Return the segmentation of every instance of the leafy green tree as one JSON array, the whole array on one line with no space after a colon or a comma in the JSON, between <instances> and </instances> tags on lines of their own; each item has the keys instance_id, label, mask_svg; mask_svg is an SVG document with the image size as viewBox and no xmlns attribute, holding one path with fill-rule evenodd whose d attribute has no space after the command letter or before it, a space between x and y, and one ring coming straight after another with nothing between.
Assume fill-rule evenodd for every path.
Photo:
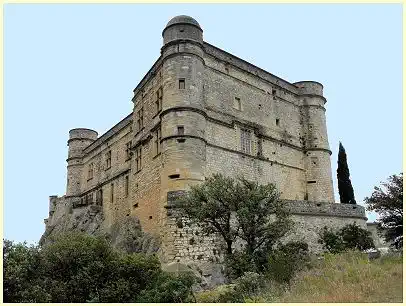
<instances>
[{"instance_id":1,"label":"leafy green tree","mask_svg":"<svg viewBox=\"0 0 406 306\"><path fill-rule=\"evenodd\" d=\"M50 297L46 292L40 282L33 282L30 280L35 280L43 272L39 250L39 248L33 245L29 246L25 243L20 243L16 244L8 240L3 240L3 301L7 303L12 302L36 302L37 297L42 301L46 302L50 301Z\"/></svg>"},{"instance_id":2,"label":"leafy green tree","mask_svg":"<svg viewBox=\"0 0 406 306\"><path fill-rule=\"evenodd\" d=\"M235 210L235 204L238 200L238 196L234 180L223 176L218 173L212 177L207 179L204 183L197 186L192 186L190 191L186 195L180 199L177 206L182 215L186 215L190 223L198 225L204 233L209 234L217 233L222 237L226 244L226 250L227 254L231 254L238 232L238 226L232 226L232 215Z\"/></svg>"},{"instance_id":3,"label":"leafy green tree","mask_svg":"<svg viewBox=\"0 0 406 306\"><path fill-rule=\"evenodd\" d=\"M385 240L397 248L401 248L403 245L403 172L398 175L393 175L389 177L388 182L381 183L382 187L374 187L374 191L371 196L365 198L365 202L368 204L367 209L378 213L378 231L384 236Z\"/></svg>"},{"instance_id":4,"label":"leafy green tree","mask_svg":"<svg viewBox=\"0 0 406 306\"><path fill-rule=\"evenodd\" d=\"M187 301L191 299L191 287L195 279L181 275L167 273L161 270L159 261L156 256L141 254L128 254L120 252L112 248L105 239L78 233L70 233L55 237L55 240L42 248L18 245L5 241L3 246L4 276L4 294L6 302L136 302L147 297L153 297L153 302L168 302ZM158 289L160 295L156 294Z\"/></svg>"},{"instance_id":5,"label":"leafy green tree","mask_svg":"<svg viewBox=\"0 0 406 306\"><path fill-rule=\"evenodd\" d=\"M342 252L346 250L358 250L362 251L370 249L375 247L371 234L368 230L362 228L354 222L354 223L346 225L337 231L324 227L320 235L319 243L323 244L323 247L328 251L332 253L338 253Z\"/></svg>"},{"instance_id":6,"label":"leafy green tree","mask_svg":"<svg viewBox=\"0 0 406 306\"><path fill-rule=\"evenodd\" d=\"M350 174L347 162L347 156L344 148L341 142L339 144L338 162L337 175L338 183L338 187L340 198L340 202L343 203L356 204L354 193L350 178Z\"/></svg>"},{"instance_id":7,"label":"leafy green tree","mask_svg":"<svg viewBox=\"0 0 406 306\"><path fill-rule=\"evenodd\" d=\"M279 198L279 194L274 184L261 185L256 182L252 182L243 178L233 179L219 174L215 174L200 185L194 186L178 203L177 207L181 215L187 217L190 223L200 226L205 233L215 233L222 237L226 245L226 264L234 270L229 274L238 277L247 271L260 272L267 261L267 253L288 231L292 224ZM236 251L233 247L238 237L242 241L243 250Z\"/></svg>"},{"instance_id":8,"label":"leafy green tree","mask_svg":"<svg viewBox=\"0 0 406 306\"><path fill-rule=\"evenodd\" d=\"M283 208L282 202L279 199L279 193L274 184L261 185L256 182L249 181L245 179L241 178L235 184L238 199L235 203L235 207L236 217L239 228L238 235L246 244L246 251L250 257L254 257L254 254L258 251L272 248L274 244L288 232L291 227L291 221L288 217L288 213ZM275 220L270 223L270 216L274 216Z\"/></svg>"}]
</instances>

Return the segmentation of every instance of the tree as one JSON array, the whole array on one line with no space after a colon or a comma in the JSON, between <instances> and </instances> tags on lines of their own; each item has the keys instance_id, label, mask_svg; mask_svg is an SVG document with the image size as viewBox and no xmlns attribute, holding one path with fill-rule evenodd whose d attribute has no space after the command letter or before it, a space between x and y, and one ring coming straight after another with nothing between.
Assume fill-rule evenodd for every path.
<instances>
[{"instance_id":1,"label":"tree","mask_svg":"<svg viewBox=\"0 0 406 306\"><path fill-rule=\"evenodd\" d=\"M338 187L340 198L340 202L343 203L356 204L354 193L350 178L350 174L347 162L347 158L345 150L341 142L339 144L338 162L337 175L338 183Z\"/></svg>"},{"instance_id":2,"label":"tree","mask_svg":"<svg viewBox=\"0 0 406 306\"><path fill-rule=\"evenodd\" d=\"M262 248L271 248L279 239L285 235L290 228L291 223L286 212L283 208L282 202L279 199L279 194L274 184L261 185L256 182L252 182L242 178L240 178L235 185L239 197L235 204L236 217L239 227L238 235L246 244L246 250L249 256L253 256L256 251ZM270 222L270 215L275 215L275 221Z\"/></svg>"},{"instance_id":3,"label":"tree","mask_svg":"<svg viewBox=\"0 0 406 306\"><path fill-rule=\"evenodd\" d=\"M3 240L3 301L7 303L14 302L32 302L36 301L35 297L38 297L42 301L50 301L48 296L42 286L38 286L40 282L31 282L31 280L39 278L37 277L42 271L40 263L40 257L39 248L33 245L29 246L25 243L20 243L16 244L8 240Z\"/></svg>"},{"instance_id":4,"label":"tree","mask_svg":"<svg viewBox=\"0 0 406 306\"><path fill-rule=\"evenodd\" d=\"M268 261L266 254L291 227L291 222L279 198L279 194L274 184L261 185L256 182L252 182L243 178L235 179L216 174L200 185L194 186L178 203L179 213L187 218L191 224L199 225L205 233L217 233L224 241L226 245L226 263L237 271L235 277L240 276L244 271L262 270L261 266ZM238 237L244 242L244 250L235 251L233 245Z\"/></svg>"},{"instance_id":5,"label":"tree","mask_svg":"<svg viewBox=\"0 0 406 306\"><path fill-rule=\"evenodd\" d=\"M226 250L227 254L231 254L233 245L238 233L238 227L232 227L232 214L235 210L234 206L238 198L236 191L234 180L218 174L212 177L207 179L204 183L197 186L192 186L190 192L180 199L177 206L182 215L186 215L190 223L198 225L204 233L209 234L216 233L220 235L227 245Z\"/></svg>"},{"instance_id":6,"label":"tree","mask_svg":"<svg viewBox=\"0 0 406 306\"><path fill-rule=\"evenodd\" d=\"M185 274L176 275L162 271L157 256L136 253L128 254L120 252L112 248L105 239L78 233L71 233L54 237L54 242L41 248L35 247L29 247L23 244L14 245L12 242L4 241L3 251L4 273L4 302L11 302L122 302L185 302L192 301L192 293L191 288L195 281L194 275Z\"/></svg>"},{"instance_id":7,"label":"tree","mask_svg":"<svg viewBox=\"0 0 406 306\"><path fill-rule=\"evenodd\" d=\"M332 253L338 253L342 252L346 250L358 250L362 251L370 249L375 247L371 234L368 230L362 228L355 223L346 225L337 231L324 227L320 235L319 243L323 244L323 247L328 251Z\"/></svg>"},{"instance_id":8,"label":"tree","mask_svg":"<svg viewBox=\"0 0 406 306\"><path fill-rule=\"evenodd\" d=\"M388 182L385 183L381 183L382 187L375 186L371 197L366 197L364 201L368 204L367 209L378 213L378 230L384 237L386 242L390 243L395 247L400 249L403 245L403 172L398 175L393 175L388 178Z\"/></svg>"}]
</instances>

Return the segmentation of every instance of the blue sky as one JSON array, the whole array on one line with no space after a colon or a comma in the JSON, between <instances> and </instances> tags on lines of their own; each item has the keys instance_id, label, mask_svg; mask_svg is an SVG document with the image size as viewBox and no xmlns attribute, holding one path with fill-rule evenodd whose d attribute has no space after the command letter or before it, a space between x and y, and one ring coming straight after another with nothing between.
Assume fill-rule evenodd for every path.
<instances>
[{"instance_id":1,"label":"blue sky","mask_svg":"<svg viewBox=\"0 0 406 306\"><path fill-rule=\"evenodd\" d=\"M98 130L99 136L132 111L132 91L159 56L162 43L161 33L166 24L174 15L187 14L197 19L204 31L204 40L289 81L313 80L321 82L325 89L329 142L333 153L331 158L336 201L339 201L336 178L338 144L341 140L346 149L351 176L357 202L362 203L364 198L372 193L373 187L391 175L402 171L402 6L398 4L385 5L371 4L354 5L350 4L260 4L223 4L142 4L97 5L85 4L6 4L4 9L4 238L20 241L37 242L44 230L43 219L48 216L48 195L64 195L66 185L67 131L78 126Z\"/></svg>"}]
</instances>

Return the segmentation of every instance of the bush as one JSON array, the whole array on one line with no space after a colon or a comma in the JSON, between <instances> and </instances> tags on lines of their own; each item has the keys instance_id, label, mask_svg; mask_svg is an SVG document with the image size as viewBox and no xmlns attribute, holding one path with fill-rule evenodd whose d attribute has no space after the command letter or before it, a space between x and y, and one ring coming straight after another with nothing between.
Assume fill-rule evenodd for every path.
<instances>
[{"instance_id":1,"label":"bush","mask_svg":"<svg viewBox=\"0 0 406 306\"><path fill-rule=\"evenodd\" d=\"M323 244L324 249L332 253L338 253L342 252L346 250L358 250L362 251L374 248L373 240L369 231L362 228L354 223L353 224L349 224L337 231L324 227L320 235L319 243Z\"/></svg>"},{"instance_id":2,"label":"bush","mask_svg":"<svg viewBox=\"0 0 406 306\"><path fill-rule=\"evenodd\" d=\"M3 246L4 276L4 300L8 302L131 302L143 301L154 302L183 302L192 300L192 293L191 288L195 281L191 276L170 274L161 270L159 261L155 256L142 254L127 254L119 252L111 247L105 239L78 233L71 233L56 237L54 242L41 249L20 244L15 245L11 242L5 241Z\"/></svg>"},{"instance_id":3,"label":"bush","mask_svg":"<svg viewBox=\"0 0 406 306\"><path fill-rule=\"evenodd\" d=\"M254 295L258 293L264 286L265 282L264 281L264 276L257 273L251 272L246 272L246 273L237 279L236 279L235 283L235 287L236 291L244 297L244 299Z\"/></svg>"},{"instance_id":4,"label":"bush","mask_svg":"<svg viewBox=\"0 0 406 306\"><path fill-rule=\"evenodd\" d=\"M184 272L179 274L177 277L167 272L162 272L153 286L141 292L140 296L138 297L137 302L158 303L166 302L173 303L177 303L196 302L193 294L192 287L196 282L197 278L191 273Z\"/></svg>"},{"instance_id":5,"label":"bush","mask_svg":"<svg viewBox=\"0 0 406 306\"><path fill-rule=\"evenodd\" d=\"M285 283L289 284L292 279L296 273L304 268L308 265L310 259L308 249L308 244L301 242L291 242L284 245L280 245L274 250L272 252L269 258L267 273L268 276L279 283Z\"/></svg>"},{"instance_id":6,"label":"bush","mask_svg":"<svg viewBox=\"0 0 406 306\"><path fill-rule=\"evenodd\" d=\"M241 303L246 301L250 301L256 298L256 295L260 293L263 288L264 288L267 281L263 275L257 273L251 272L245 272L241 277L237 278L233 284L225 285L220 286L214 289L209 291L199 292L197 295L197 302L206 303Z\"/></svg>"},{"instance_id":7,"label":"bush","mask_svg":"<svg viewBox=\"0 0 406 306\"><path fill-rule=\"evenodd\" d=\"M219 286L212 290L200 292L196 294L196 301L199 303L222 303L239 302L243 302L241 298L237 293L235 289L235 284L229 284L227 285L223 285Z\"/></svg>"},{"instance_id":8,"label":"bush","mask_svg":"<svg viewBox=\"0 0 406 306\"><path fill-rule=\"evenodd\" d=\"M227 254L224 261L225 267L225 274L230 280L234 280L244 275L245 272L256 272L256 267L250 255L243 251L235 251L231 254Z\"/></svg>"}]
</instances>

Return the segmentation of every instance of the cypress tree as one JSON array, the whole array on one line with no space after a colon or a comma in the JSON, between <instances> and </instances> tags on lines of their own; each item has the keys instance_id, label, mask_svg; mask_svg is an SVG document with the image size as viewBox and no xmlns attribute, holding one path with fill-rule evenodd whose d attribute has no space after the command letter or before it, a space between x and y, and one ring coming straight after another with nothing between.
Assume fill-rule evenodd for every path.
<instances>
[{"instance_id":1,"label":"cypress tree","mask_svg":"<svg viewBox=\"0 0 406 306\"><path fill-rule=\"evenodd\" d=\"M338 183L338 187L340 198L340 202L343 203L356 204L354 193L350 178L350 175L347 162L347 158L345 150L341 142L339 143L338 164L337 173Z\"/></svg>"}]
</instances>

